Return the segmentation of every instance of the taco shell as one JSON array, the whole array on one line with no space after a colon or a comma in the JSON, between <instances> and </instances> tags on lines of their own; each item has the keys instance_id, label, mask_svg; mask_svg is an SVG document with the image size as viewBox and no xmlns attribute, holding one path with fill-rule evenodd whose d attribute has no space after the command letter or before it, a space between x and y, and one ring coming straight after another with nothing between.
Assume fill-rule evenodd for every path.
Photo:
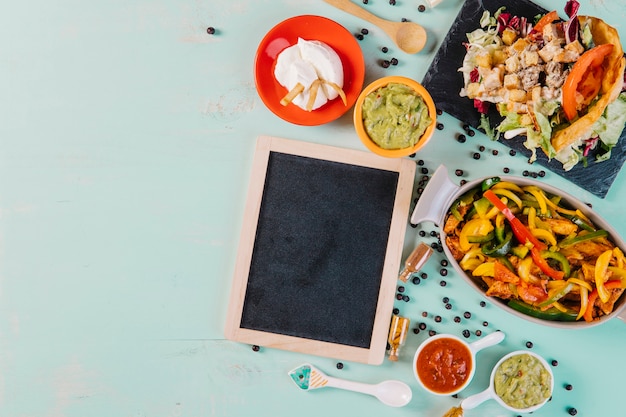
<instances>
[{"instance_id":1,"label":"taco shell","mask_svg":"<svg viewBox=\"0 0 626 417\"><path fill-rule=\"evenodd\" d=\"M599 18L587 16L578 16L580 27L589 26L595 45L614 44L613 52L607 56L603 62L604 74L602 85L599 93L600 97L593 105L588 108L587 113L577 119L567 127L555 132L551 140L552 146L557 153L569 146L575 144L582 139L587 139L591 133L591 129L594 124L602 115L607 106L617 98L621 91L623 83L623 75L626 62L624 58L624 53L617 30Z\"/></svg>"}]
</instances>

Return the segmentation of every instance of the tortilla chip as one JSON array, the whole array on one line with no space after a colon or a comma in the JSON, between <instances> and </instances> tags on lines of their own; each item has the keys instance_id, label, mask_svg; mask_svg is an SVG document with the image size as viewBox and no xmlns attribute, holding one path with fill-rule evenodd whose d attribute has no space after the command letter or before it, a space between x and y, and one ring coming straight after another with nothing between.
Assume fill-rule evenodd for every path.
<instances>
[{"instance_id":1,"label":"tortilla chip","mask_svg":"<svg viewBox=\"0 0 626 417\"><path fill-rule=\"evenodd\" d=\"M600 45L610 43L614 45L612 53L606 57L604 63L604 75L600 92L601 96L595 104L589 108L586 114L582 116L567 127L558 131L553 134L551 142L554 149L557 153L568 146L576 143L580 140L588 138L592 126L602 115L607 106L616 99L621 91L625 64L624 53L617 30L599 18L587 16L578 16L581 28L589 24L595 45Z\"/></svg>"}]
</instances>

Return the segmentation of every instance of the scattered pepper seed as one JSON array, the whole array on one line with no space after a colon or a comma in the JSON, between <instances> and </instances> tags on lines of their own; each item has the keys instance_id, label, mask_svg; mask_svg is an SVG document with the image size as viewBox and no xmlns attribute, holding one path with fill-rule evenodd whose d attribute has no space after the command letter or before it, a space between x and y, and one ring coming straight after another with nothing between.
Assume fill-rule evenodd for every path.
<instances>
[{"instance_id":1,"label":"scattered pepper seed","mask_svg":"<svg viewBox=\"0 0 626 417\"><path fill-rule=\"evenodd\" d=\"M416 285L419 285L421 281L419 277L416 276L412 278L412 283Z\"/></svg>"},{"instance_id":2,"label":"scattered pepper seed","mask_svg":"<svg viewBox=\"0 0 626 417\"><path fill-rule=\"evenodd\" d=\"M396 5L396 0L389 0L389 4L393 6L394 5Z\"/></svg>"},{"instance_id":3,"label":"scattered pepper seed","mask_svg":"<svg viewBox=\"0 0 626 417\"><path fill-rule=\"evenodd\" d=\"M482 335L482 331L480 330L476 330L475 333L476 336L480 336Z\"/></svg>"},{"instance_id":4,"label":"scattered pepper seed","mask_svg":"<svg viewBox=\"0 0 626 417\"><path fill-rule=\"evenodd\" d=\"M442 302L444 303L448 303L449 301L449 297L443 297Z\"/></svg>"},{"instance_id":5,"label":"scattered pepper seed","mask_svg":"<svg viewBox=\"0 0 626 417\"><path fill-rule=\"evenodd\" d=\"M471 318L471 313L467 311L465 312L464 312L463 316L467 319Z\"/></svg>"},{"instance_id":6,"label":"scattered pepper seed","mask_svg":"<svg viewBox=\"0 0 626 417\"><path fill-rule=\"evenodd\" d=\"M483 321L483 323L482 323L484 327L487 327L488 326L488 322L487 321Z\"/></svg>"},{"instance_id":7,"label":"scattered pepper seed","mask_svg":"<svg viewBox=\"0 0 626 417\"><path fill-rule=\"evenodd\" d=\"M422 279L426 279L428 278L428 274L426 272L422 272L420 275L420 276Z\"/></svg>"},{"instance_id":8,"label":"scattered pepper seed","mask_svg":"<svg viewBox=\"0 0 626 417\"><path fill-rule=\"evenodd\" d=\"M459 323L461 322L461 318L459 316L455 316L453 320L455 321L453 322Z\"/></svg>"},{"instance_id":9,"label":"scattered pepper seed","mask_svg":"<svg viewBox=\"0 0 626 417\"><path fill-rule=\"evenodd\" d=\"M418 326L420 330L425 330L427 327L425 323L419 323L419 325Z\"/></svg>"},{"instance_id":10,"label":"scattered pepper seed","mask_svg":"<svg viewBox=\"0 0 626 417\"><path fill-rule=\"evenodd\" d=\"M468 136L473 137L475 134L476 133L472 130L468 130L467 133Z\"/></svg>"},{"instance_id":11,"label":"scattered pepper seed","mask_svg":"<svg viewBox=\"0 0 626 417\"><path fill-rule=\"evenodd\" d=\"M522 174L524 177L528 177L530 173L529 172L528 170L524 170Z\"/></svg>"},{"instance_id":12,"label":"scattered pepper seed","mask_svg":"<svg viewBox=\"0 0 626 417\"><path fill-rule=\"evenodd\" d=\"M486 302L484 301L480 301L479 305L482 307L485 307L486 306Z\"/></svg>"},{"instance_id":13,"label":"scattered pepper seed","mask_svg":"<svg viewBox=\"0 0 626 417\"><path fill-rule=\"evenodd\" d=\"M455 171L455 175L461 177L459 176L463 176L463 172L464 174L463 170L459 169L456 169Z\"/></svg>"},{"instance_id":14,"label":"scattered pepper seed","mask_svg":"<svg viewBox=\"0 0 626 417\"><path fill-rule=\"evenodd\" d=\"M369 30L366 28L362 28L361 31L362 34L365 35L369 34Z\"/></svg>"},{"instance_id":15,"label":"scattered pepper seed","mask_svg":"<svg viewBox=\"0 0 626 417\"><path fill-rule=\"evenodd\" d=\"M492 151L492 155L497 156L499 153L497 149L493 149Z\"/></svg>"},{"instance_id":16,"label":"scattered pepper seed","mask_svg":"<svg viewBox=\"0 0 626 417\"><path fill-rule=\"evenodd\" d=\"M532 348L533 347L533 343L531 341L527 341L526 343L526 347L528 348Z\"/></svg>"},{"instance_id":17,"label":"scattered pepper seed","mask_svg":"<svg viewBox=\"0 0 626 417\"><path fill-rule=\"evenodd\" d=\"M428 174L429 171L428 168L424 167L422 168L421 169L421 173L424 174Z\"/></svg>"},{"instance_id":18,"label":"scattered pepper seed","mask_svg":"<svg viewBox=\"0 0 626 417\"><path fill-rule=\"evenodd\" d=\"M442 321L442 317L438 315L436 317L435 315L435 319L434 317L435 322L440 323Z\"/></svg>"},{"instance_id":19,"label":"scattered pepper seed","mask_svg":"<svg viewBox=\"0 0 626 417\"><path fill-rule=\"evenodd\" d=\"M440 286L445 287L447 284L448 283L444 280L441 280L440 282Z\"/></svg>"},{"instance_id":20,"label":"scattered pepper seed","mask_svg":"<svg viewBox=\"0 0 626 417\"><path fill-rule=\"evenodd\" d=\"M571 391L573 388L574 387L570 384L566 384L565 387L566 390Z\"/></svg>"},{"instance_id":21,"label":"scattered pepper seed","mask_svg":"<svg viewBox=\"0 0 626 417\"><path fill-rule=\"evenodd\" d=\"M473 159L477 160L480 159L480 153L476 152L474 153L473 154Z\"/></svg>"},{"instance_id":22,"label":"scattered pepper seed","mask_svg":"<svg viewBox=\"0 0 626 417\"><path fill-rule=\"evenodd\" d=\"M445 306L446 309L449 310L453 307L452 306L450 303L446 303Z\"/></svg>"},{"instance_id":23,"label":"scattered pepper seed","mask_svg":"<svg viewBox=\"0 0 626 417\"><path fill-rule=\"evenodd\" d=\"M479 148L478 148L480 152L486 151L485 150L485 146L481 145L480 144Z\"/></svg>"},{"instance_id":24,"label":"scattered pepper seed","mask_svg":"<svg viewBox=\"0 0 626 417\"><path fill-rule=\"evenodd\" d=\"M552 366L556 367L557 365L558 367L558 361L554 359L554 360L551 361Z\"/></svg>"},{"instance_id":25,"label":"scattered pepper seed","mask_svg":"<svg viewBox=\"0 0 626 417\"><path fill-rule=\"evenodd\" d=\"M542 170L538 172L539 177L545 177L546 173L544 170Z\"/></svg>"},{"instance_id":26,"label":"scattered pepper seed","mask_svg":"<svg viewBox=\"0 0 626 417\"><path fill-rule=\"evenodd\" d=\"M431 337L437 334L435 330L429 330L429 336L431 336Z\"/></svg>"},{"instance_id":27,"label":"scattered pepper seed","mask_svg":"<svg viewBox=\"0 0 626 417\"><path fill-rule=\"evenodd\" d=\"M396 315L400 313L398 312L400 312L398 308L394 308L393 310L393 314L397 314Z\"/></svg>"},{"instance_id":28,"label":"scattered pepper seed","mask_svg":"<svg viewBox=\"0 0 626 417\"><path fill-rule=\"evenodd\" d=\"M427 317L428 315L429 314L425 311L423 311L421 315L423 316L421 317Z\"/></svg>"},{"instance_id":29,"label":"scattered pepper seed","mask_svg":"<svg viewBox=\"0 0 626 417\"><path fill-rule=\"evenodd\" d=\"M255 352L259 352L260 350L260 346L256 345L254 345L253 344L252 349Z\"/></svg>"},{"instance_id":30,"label":"scattered pepper seed","mask_svg":"<svg viewBox=\"0 0 626 417\"><path fill-rule=\"evenodd\" d=\"M388 68L390 65L390 61L388 60L382 60L381 62L381 66L384 68Z\"/></svg>"},{"instance_id":31,"label":"scattered pepper seed","mask_svg":"<svg viewBox=\"0 0 626 417\"><path fill-rule=\"evenodd\" d=\"M336 365L337 369L339 369L340 370L344 368L344 364L342 362L338 362Z\"/></svg>"},{"instance_id":32,"label":"scattered pepper seed","mask_svg":"<svg viewBox=\"0 0 626 417\"><path fill-rule=\"evenodd\" d=\"M387 53L388 52L388 48L386 47L382 47L381 50L383 53Z\"/></svg>"},{"instance_id":33,"label":"scattered pepper seed","mask_svg":"<svg viewBox=\"0 0 626 417\"><path fill-rule=\"evenodd\" d=\"M509 155L511 156L515 156L516 154L516 150L512 149L509 151Z\"/></svg>"},{"instance_id":34,"label":"scattered pepper seed","mask_svg":"<svg viewBox=\"0 0 626 417\"><path fill-rule=\"evenodd\" d=\"M396 299L400 301L401 300L403 299L403 295L399 293L397 294L396 295Z\"/></svg>"},{"instance_id":35,"label":"scattered pepper seed","mask_svg":"<svg viewBox=\"0 0 626 417\"><path fill-rule=\"evenodd\" d=\"M466 329L464 330L463 330L462 334L465 338L469 338L470 336L470 331Z\"/></svg>"},{"instance_id":36,"label":"scattered pepper seed","mask_svg":"<svg viewBox=\"0 0 626 417\"><path fill-rule=\"evenodd\" d=\"M210 35L212 35L216 33L216 29L213 27L211 26L207 28L207 33Z\"/></svg>"},{"instance_id":37,"label":"scattered pepper seed","mask_svg":"<svg viewBox=\"0 0 626 417\"><path fill-rule=\"evenodd\" d=\"M464 179L460 181L460 185L462 186L466 184L467 182L468 181Z\"/></svg>"},{"instance_id":38,"label":"scattered pepper seed","mask_svg":"<svg viewBox=\"0 0 626 417\"><path fill-rule=\"evenodd\" d=\"M466 136L463 134L459 134L457 137L457 141L460 143L464 143L466 140Z\"/></svg>"},{"instance_id":39,"label":"scattered pepper seed","mask_svg":"<svg viewBox=\"0 0 626 417\"><path fill-rule=\"evenodd\" d=\"M504 167L503 170L504 173L508 174L510 171L511 170L507 167Z\"/></svg>"},{"instance_id":40,"label":"scattered pepper seed","mask_svg":"<svg viewBox=\"0 0 626 417\"><path fill-rule=\"evenodd\" d=\"M422 4L421 3L418 7L418 11L420 12L424 12L426 9L426 7Z\"/></svg>"},{"instance_id":41,"label":"scattered pepper seed","mask_svg":"<svg viewBox=\"0 0 626 417\"><path fill-rule=\"evenodd\" d=\"M442 268L440 271L440 275L443 276L447 276L448 272L446 268Z\"/></svg>"},{"instance_id":42,"label":"scattered pepper seed","mask_svg":"<svg viewBox=\"0 0 626 417\"><path fill-rule=\"evenodd\" d=\"M573 416L577 415L577 409L572 407L568 409L568 413Z\"/></svg>"},{"instance_id":43,"label":"scattered pepper seed","mask_svg":"<svg viewBox=\"0 0 626 417\"><path fill-rule=\"evenodd\" d=\"M447 259L442 259L440 262L441 265L445 267L449 266L447 265L449 264Z\"/></svg>"},{"instance_id":44,"label":"scattered pepper seed","mask_svg":"<svg viewBox=\"0 0 626 417\"><path fill-rule=\"evenodd\" d=\"M410 301L410 297L408 295L404 295L402 298L402 299L404 302L408 302Z\"/></svg>"}]
</instances>

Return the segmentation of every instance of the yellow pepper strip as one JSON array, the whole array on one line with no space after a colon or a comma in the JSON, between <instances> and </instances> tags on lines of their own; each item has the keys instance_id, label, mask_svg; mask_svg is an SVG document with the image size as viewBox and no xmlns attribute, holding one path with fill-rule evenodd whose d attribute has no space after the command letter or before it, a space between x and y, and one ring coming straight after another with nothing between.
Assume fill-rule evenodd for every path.
<instances>
[{"instance_id":1,"label":"yellow pepper strip","mask_svg":"<svg viewBox=\"0 0 626 417\"><path fill-rule=\"evenodd\" d=\"M598 258L596 262L594 271L596 288L599 296L602 302L607 302L610 297L610 291L605 288L604 284L606 280L609 263L613 255L613 250L607 250L601 254Z\"/></svg>"},{"instance_id":2,"label":"yellow pepper strip","mask_svg":"<svg viewBox=\"0 0 626 417\"><path fill-rule=\"evenodd\" d=\"M529 207L528 210L528 216L527 214L528 220L527 218L528 223L528 227L531 231L537 227L536 224L536 209L533 207Z\"/></svg>"},{"instance_id":3,"label":"yellow pepper strip","mask_svg":"<svg viewBox=\"0 0 626 417\"><path fill-rule=\"evenodd\" d=\"M533 186L527 186L522 189L532 195L536 198L540 208L540 213L543 215L547 215L547 199L544 194L542 190L537 187Z\"/></svg>"},{"instance_id":4,"label":"yellow pepper strip","mask_svg":"<svg viewBox=\"0 0 626 417\"><path fill-rule=\"evenodd\" d=\"M577 285L580 287L583 287L587 289L588 291L592 291L593 289L590 283L578 278L570 278L566 281Z\"/></svg>"},{"instance_id":5,"label":"yellow pepper strip","mask_svg":"<svg viewBox=\"0 0 626 417\"><path fill-rule=\"evenodd\" d=\"M555 237L550 231L543 229L536 228L530 230L533 235L533 236L546 242L553 246L557 245L557 241Z\"/></svg>"},{"instance_id":6,"label":"yellow pepper strip","mask_svg":"<svg viewBox=\"0 0 626 417\"><path fill-rule=\"evenodd\" d=\"M493 277L495 274L495 262L484 262L478 266L472 271L472 275L477 276L488 276Z\"/></svg>"},{"instance_id":7,"label":"yellow pepper strip","mask_svg":"<svg viewBox=\"0 0 626 417\"><path fill-rule=\"evenodd\" d=\"M580 286L580 301L581 299L580 309L578 314L576 318L576 320L580 320L583 316L588 306L588 293L589 293L587 288L583 286Z\"/></svg>"},{"instance_id":8,"label":"yellow pepper strip","mask_svg":"<svg viewBox=\"0 0 626 417\"><path fill-rule=\"evenodd\" d=\"M556 301L551 304L551 305L557 309L562 312L566 312L568 311L567 307L563 306L562 304L557 301Z\"/></svg>"},{"instance_id":9,"label":"yellow pepper strip","mask_svg":"<svg viewBox=\"0 0 626 417\"><path fill-rule=\"evenodd\" d=\"M533 263L533 261L531 257L527 257L523 259L523 260L519 262L517 269L518 275L523 281L528 282L530 281L530 272L531 266Z\"/></svg>"},{"instance_id":10,"label":"yellow pepper strip","mask_svg":"<svg viewBox=\"0 0 626 417\"><path fill-rule=\"evenodd\" d=\"M518 193L523 194L523 189L516 184L508 181L500 181L492 186L492 189L505 189L512 190Z\"/></svg>"},{"instance_id":11,"label":"yellow pepper strip","mask_svg":"<svg viewBox=\"0 0 626 417\"><path fill-rule=\"evenodd\" d=\"M476 246L476 247L467 252L459 263L462 269L467 271L471 271L481 264L485 261L485 257L480 247Z\"/></svg>"},{"instance_id":12,"label":"yellow pepper strip","mask_svg":"<svg viewBox=\"0 0 626 417\"><path fill-rule=\"evenodd\" d=\"M586 217L582 211L579 210L581 209L577 209L575 212L577 216L584 220L585 221L590 224L592 224L591 220Z\"/></svg>"},{"instance_id":13,"label":"yellow pepper strip","mask_svg":"<svg viewBox=\"0 0 626 417\"><path fill-rule=\"evenodd\" d=\"M577 215L582 218L579 214L578 215L579 210L569 210L559 206L549 199L545 199L546 203L551 209L560 213L566 214L572 216Z\"/></svg>"},{"instance_id":14,"label":"yellow pepper strip","mask_svg":"<svg viewBox=\"0 0 626 417\"><path fill-rule=\"evenodd\" d=\"M464 252L468 252L473 246L476 246L476 244L471 244L468 240L468 236L486 236L489 232L493 231L494 227L490 221L486 219L479 219L473 219L467 222L463 227L459 235L459 246Z\"/></svg>"},{"instance_id":15,"label":"yellow pepper strip","mask_svg":"<svg viewBox=\"0 0 626 417\"><path fill-rule=\"evenodd\" d=\"M511 191L507 189L501 188L503 189L492 189L493 193L500 196L504 196L511 200L521 209L523 208L523 204L521 200L516 194Z\"/></svg>"},{"instance_id":16,"label":"yellow pepper strip","mask_svg":"<svg viewBox=\"0 0 626 417\"><path fill-rule=\"evenodd\" d=\"M625 261L624 255L620 248L616 246L613 250L613 256L615 257L616 261L616 266L621 269L625 268L624 267Z\"/></svg>"}]
</instances>

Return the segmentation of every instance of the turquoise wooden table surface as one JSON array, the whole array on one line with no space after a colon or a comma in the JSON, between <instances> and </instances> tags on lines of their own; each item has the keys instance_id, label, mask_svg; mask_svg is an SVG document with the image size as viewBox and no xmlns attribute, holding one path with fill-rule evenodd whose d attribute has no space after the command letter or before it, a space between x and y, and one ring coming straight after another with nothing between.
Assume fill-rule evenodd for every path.
<instances>
[{"instance_id":1,"label":"turquoise wooden table surface","mask_svg":"<svg viewBox=\"0 0 626 417\"><path fill-rule=\"evenodd\" d=\"M428 333L410 334L398 362L374 366L345 361L340 371L332 359L246 345L224 340L224 328L254 148L258 135L269 135L365 151L353 130L350 113L327 125L303 128L280 120L265 107L256 93L252 70L256 47L269 29L288 17L304 14L327 16L355 33L366 27L369 32L360 43L366 64L366 83L384 75L404 75L420 81L462 4L461 0L445 0L435 8L419 12L420 0L398 1L394 7L384 0L370 1L366 8L387 19L416 21L426 28L430 38L425 51L409 56L397 50L382 31L319 0L193 1L154 0L92 2L62 1L5 2L0 19L0 378L0 415L9 417L146 416L361 415L440 416L459 399L431 396L417 385L410 366L412 354ZM503 343L478 354L479 372L462 397L485 389L490 368L504 353L533 344L532 350L556 361L554 398L536 416L564 417L572 407L582 416L624 416L623 383L626 366L626 327L618 318L602 325L577 331L546 328L518 319L489 304L479 307L480 298L450 269L445 288L439 284L442 254L436 252L423 270L430 276L419 285L406 285L410 301L395 303L404 315L439 332L459 333L480 329L484 335L500 328L507 336ZM529 167L523 156L509 157L506 147L479 134L461 145L453 137L462 130L460 122L445 114L438 119L444 126L418 157L431 174L442 161L452 169L460 167L468 180L499 172L507 165L516 176ZM365 382L399 379L412 386L413 399L405 408L389 408L370 396L332 389L301 393L289 379L286 372L304 362L311 362L330 375ZM604 200L550 172L542 180L587 201L625 237L623 208L626 203L626 173L623 169ZM581 13L602 17L624 33L625 1L582 0ZM406 230L405 255L421 240L431 244L433 237L420 238L419 231L436 229L428 224ZM514 416L490 400L465 416ZM487 148L479 164L470 156L480 144ZM473 317L456 324L451 317L471 310ZM542 7L562 9L563 2L540 0ZM383 68L380 59L396 57L399 65ZM441 297L449 297L454 308L449 312L443 309ZM431 317L439 312L444 319L438 323Z\"/></svg>"}]
</instances>

